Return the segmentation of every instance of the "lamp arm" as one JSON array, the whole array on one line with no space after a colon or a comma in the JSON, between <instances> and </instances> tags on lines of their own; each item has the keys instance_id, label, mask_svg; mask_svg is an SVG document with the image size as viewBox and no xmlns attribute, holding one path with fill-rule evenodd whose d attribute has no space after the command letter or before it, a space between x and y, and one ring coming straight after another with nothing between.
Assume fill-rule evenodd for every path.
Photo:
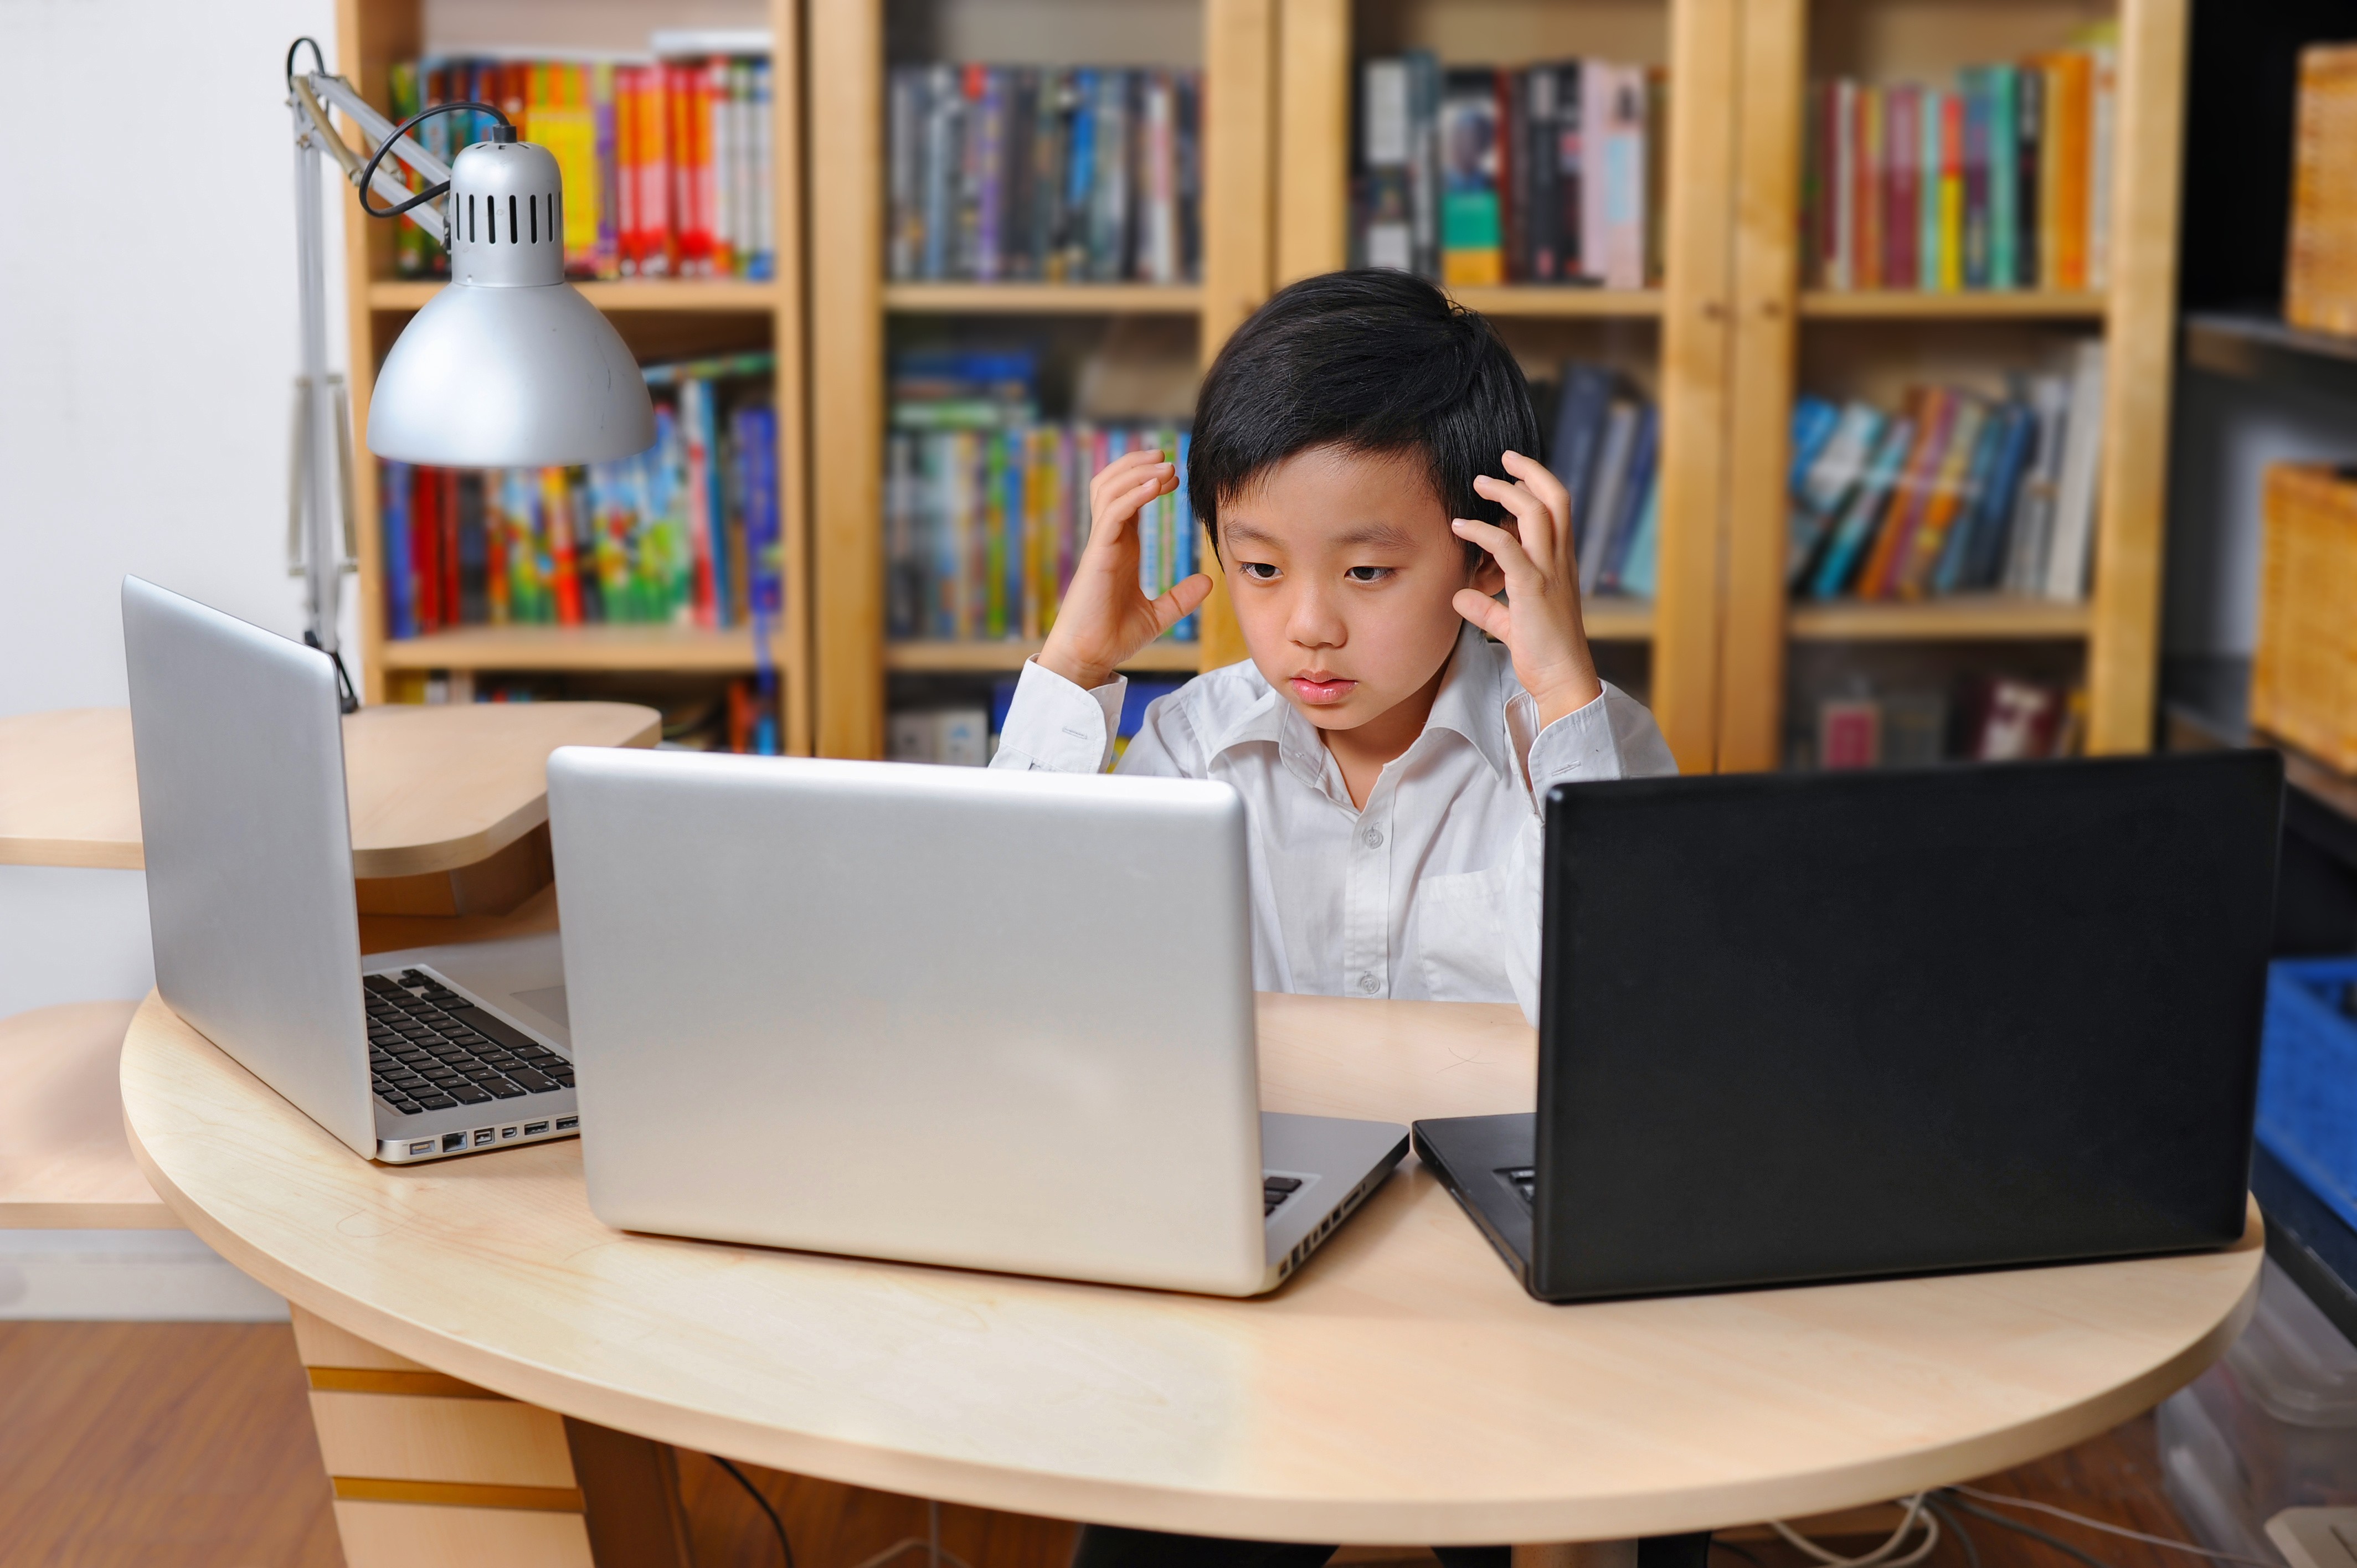
<instances>
[{"instance_id":1,"label":"lamp arm","mask_svg":"<svg viewBox=\"0 0 2357 1568\"><path fill-rule=\"evenodd\" d=\"M332 127L327 113L329 107L344 114L361 129L364 144L408 166L431 184L447 183L450 167L408 135L399 135L385 148L384 142L396 129L341 78L313 71L289 80L293 97L308 127L303 139L335 159L350 182L358 188L367 162ZM368 188L387 204L396 206L414 199L414 193L405 188L393 171L381 165L369 172ZM431 201L411 206L402 214L439 241L447 238L440 205Z\"/></svg>"}]
</instances>

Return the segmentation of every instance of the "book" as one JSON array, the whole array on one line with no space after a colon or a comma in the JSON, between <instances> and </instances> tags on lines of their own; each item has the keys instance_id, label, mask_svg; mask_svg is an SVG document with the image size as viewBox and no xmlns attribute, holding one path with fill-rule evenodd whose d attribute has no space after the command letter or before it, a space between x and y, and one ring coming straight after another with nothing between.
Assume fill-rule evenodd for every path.
<instances>
[{"instance_id":1,"label":"book","mask_svg":"<svg viewBox=\"0 0 2357 1568\"><path fill-rule=\"evenodd\" d=\"M1451 286L1529 284L1641 287L1659 276L1666 76L1599 59L1542 61L1506 67L1463 65L1443 70L1428 52L1415 52L1362 59L1355 75L1349 255L1353 264L1396 267Z\"/></svg>"},{"instance_id":2,"label":"book","mask_svg":"<svg viewBox=\"0 0 2357 1568\"><path fill-rule=\"evenodd\" d=\"M1441 282L1451 286L1482 286L1504 283L1503 238L1499 180L1501 131L1495 72L1486 68L1450 69L1446 75L1437 126L1442 160L1441 214Z\"/></svg>"},{"instance_id":3,"label":"book","mask_svg":"<svg viewBox=\"0 0 2357 1568\"><path fill-rule=\"evenodd\" d=\"M1858 481L1830 529L1809 585L1809 596L1820 599L1836 598L1848 586L1883 517L1900 470L1915 443L1917 426L1912 417L1901 416L1888 421Z\"/></svg>"},{"instance_id":4,"label":"book","mask_svg":"<svg viewBox=\"0 0 2357 1568\"><path fill-rule=\"evenodd\" d=\"M1562 370L1554 433L1547 451L1547 465L1564 485L1572 503L1575 549L1595 531L1597 524L1589 502L1598 464L1598 459L1618 378L1608 368L1570 360Z\"/></svg>"},{"instance_id":5,"label":"book","mask_svg":"<svg viewBox=\"0 0 2357 1568\"><path fill-rule=\"evenodd\" d=\"M1797 591L1807 579L1824 547L1832 528L1864 479L1883 431L1885 416L1867 403L1853 401L1841 409L1834 424L1804 466L1797 467L1790 481L1792 492L1786 573L1787 586ZM1795 420L1814 416L1803 409L1830 410L1824 400L1804 397L1796 403Z\"/></svg>"},{"instance_id":6,"label":"book","mask_svg":"<svg viewBox=\"0 0 2357 1568\"><path fill-rule=\"evenodd\" d=\"M2101 339L2086 339L2075 347L2064 447L2056 485L2053 519L2041 590L2047 598L2075 602L2085 597L2093 539L2105 381L2105 346Z\"/></svg>"},{"instance_id":7,"label":"book","mask_svg":"<svg viewBox=\"0 0 2357 1568\"><path fill-rule=\"evenodd\" d=\"M1598 451L1596 472L1589 488L1589 513L1592 522L1580 541L1580 585L1585 596L1598 592L1615 519L1619 518L1641 409L1634 400L1617 396L1609 405Z\"/></svg>"},{"instance_id":8,"label":"book","mask_svg":"<svg viewBox=\"0 0 2357 1568\"><path fill-rule=\"evenodd\" d=\"M2110 278L2111 175L2117 139L2116 46L2108 29L2098 27L2080 44L2013 61L1965 65L1946 83L1903 81L1876 84L1841 77L1812 83L1807 101L1801 221L1805 274L1815 286L1835 290L2101 289Z\"/></svg>"}]
</instances>

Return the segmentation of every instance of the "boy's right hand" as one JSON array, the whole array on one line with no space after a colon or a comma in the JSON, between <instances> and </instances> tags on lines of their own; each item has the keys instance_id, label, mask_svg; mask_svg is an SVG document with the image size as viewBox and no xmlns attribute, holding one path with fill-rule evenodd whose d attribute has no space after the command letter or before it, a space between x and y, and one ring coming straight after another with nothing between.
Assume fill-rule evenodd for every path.
<instances>
[{"instance_id":1,"label":"boy's right hand","mask_svg":"<svg viewBox=\"0 0 2357 1568\"><path fill-rule=\"evenodd\" d=\"M1176 467L1158 449L1143 448L1116 459L1095 476L1090 489L1092 523L1087 541L1038 660L1043 667L1087 690L1109 683L1120 665L1200 606L1213 586L1207 574L1192 575L1157 598L1148 599L1140 586L1139 513L1146 503L1177 489ZM1190 517L1181 526L1196 526Z\"/></svg>"}]
</instances>

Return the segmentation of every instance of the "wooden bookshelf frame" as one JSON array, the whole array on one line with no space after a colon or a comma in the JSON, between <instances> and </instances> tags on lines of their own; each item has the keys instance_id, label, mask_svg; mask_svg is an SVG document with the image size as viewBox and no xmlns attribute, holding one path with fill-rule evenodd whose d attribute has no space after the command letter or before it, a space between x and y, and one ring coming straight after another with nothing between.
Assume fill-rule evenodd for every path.
<instances>
[{"instance_id":1,"label":"wooden bookshelf frame","mask_svg":"<svg viewBox=\"0 0 2357 1568\"><path fill-rule=\"evenodd\" d=\"M791 753L808 754L813 730L810 643L809 500L810 489L803 124L802 0L768 0L769 23L774 38L771 76L777 260L774 278L586 282L576 286L630 337L640 327L659 328L663 318L736 317L763 319L777 362L773 390L779 433L777 465L785 597L770 649L780 680L782 742ZM358 438L353 445L362 467L353 485L365 700L372 703L416 694L425 671L748 675L755 666L750 628L722 630L618 623L577 628L470 626L396 640L386 636L381 516L374 462ZM365 431L374 371L408 315L422 307L443 285L392 276L392 225L364 217L349 193L344 198L350 381L356 435ZM338 0L339 68L375 104L386 104L391 65L424 52L421 0Z\"/></svg>"},{"instance_id":2,"label":"wooden bookshelf frame","mask_svg":"<svg viewBox=\"0 0 2357 1568\"><path fill-rule=\"evenodd\" d=\"M888 326L891 316L1154 315L1194 317L1204 363L1269 292L1273 121L1278 0L1203 0L1202 277L1199 285L887 283L884 252L885 0L820 0L810 14L808 94L812 124L827 129L810 170L810 231L825 239L811 256L812 381L824 393L813 401L815 746L820 755L869 758L884 753L887 671L983 671L1017 670L1032 648L1020 641L888 645L884 635L882 513ZM1202 612L1198 644L1155 644L1132 665L1142 671L1211 668L1243 656L1222 587Z\"/></svg>"},{"instance_id":3,"label":"wooden bookshelf frame","mask_svg":"<svg viewBox=\"0 0 2357 1568\"><path fill-rule=\"evenodd\" d=\"M1657 356L1662 436L1659 593L1652 603L1598 598L1586 607L1589 635L1597 640L1650 641L1652 652L1652 703L1683 768L1706 771L1714 762L1718 658L1718 517L1727 477L1724 440L1728 356L1727 255L1734 128L1713 104L1732 100L1738 64L1733 27L1741 0L1662 0L1672 90L1665 177L1664 276L1659 287L1623 291L1558 285L1503 285L1451 291L1467 306L1497 317L1527 320L1622 319L1660 323ZM1340 268L1348 256L1351 106L1357 56L1353 0L1283 0L1276 245L1279 283ZM1679 83L1702 84L1700 94L1679 91ZM1445 14L1452 0L1426 0Z\"/></svg>"},{"instance_id":4,"label":"wooden bookshelf frame","mask_svg":"<svg viewBox=\"0 0 2357 1568\"><path fill-rule=\"evenodd\" d=\"M1744 168L1738 196L1736 395L1728 437L1735 472L1726 509L1724 634L1716 767L1732 769L1772 768L1781 762L1788 641L2084 641L2090 753L2141 752L2151 746L2156 716L2167 442L2171 386L2179 175L2189 0L2119 0L2110 276L2104 291L1835 292L1800 289L1800 156L1811 18L1808 0L1740 0L1743 65L1738 116L1744 127ZM1783 488L1799 335L1815 322L2049 322L2097 327L2107 340L2106 391L2092 594L2083 604L1986 597L1890 604L1789 604L1782 581L1786 523ZM1982 25L1959 0L1948 42L1974 48L1975 27L1991 28L1985 59L2011 53L2002 10Z\"/></svg>"}]
</instances>

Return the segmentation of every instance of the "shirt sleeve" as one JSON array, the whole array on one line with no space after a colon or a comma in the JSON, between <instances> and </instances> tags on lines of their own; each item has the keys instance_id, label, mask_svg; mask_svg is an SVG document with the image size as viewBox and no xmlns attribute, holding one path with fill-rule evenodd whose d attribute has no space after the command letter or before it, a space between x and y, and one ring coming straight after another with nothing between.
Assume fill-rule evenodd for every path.
<instances>
[{"instance_id":1,"label":"shirt sleeve","mask_svg":"<svg viewBox=\"0 0 2357 1568\"><path fill-rule=\"evenodd\" d=\"M1103 772L1110 758L1126 688L1125 677L1116 674L1111 682L1093 690L1084 689L1039 664L1035 658L1025 661L991 767L1088 774Z\"/></svg>"},{"instance_id":2,"label":"shirt sleeve","mask_svg":"<svg viewBox=\"0 0 2357 1568\"><path fill-rule=\"evenodd\" d=\"M1516 999L1532 1024L1537 1024L1544 901L1544 799L1553 785L1675 775L1678 767L1650 710L1607 682L1596 700L1545 726L1523 750L1532 809L1508 857L1503 925L1506 971ZM1510 715L1509 735L1516 731Z\"/></svg>"}]
</instances>

